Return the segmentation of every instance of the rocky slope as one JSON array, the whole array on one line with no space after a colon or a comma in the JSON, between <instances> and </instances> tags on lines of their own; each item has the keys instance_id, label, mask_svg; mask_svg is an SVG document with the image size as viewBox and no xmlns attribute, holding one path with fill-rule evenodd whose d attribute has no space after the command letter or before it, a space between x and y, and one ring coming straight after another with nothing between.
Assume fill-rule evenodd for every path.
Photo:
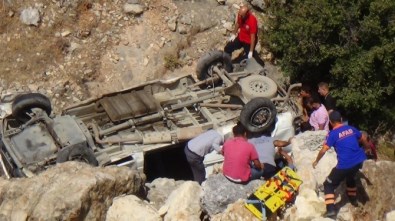
<instances>
[{"instance_id":1,"label":"rocky slope","mask_svg":"<svg viewBox=\"0 0 395 221\"><path fill-rule=\"evenodd\" d=\"M191 1L151 0L116 0L112 1L74 0L36 0L22 1L6 0L0 3L0 62L0 92L4 94L11 90L24 90L39 91L51 97L55 112L60 112L64 106L107 92L119 90L150 80L194 73L195 62L202 54L212 49L223 48L229 30L231 30L240 0L220 1L213 0Z\"/></svg>"}]
</instances>

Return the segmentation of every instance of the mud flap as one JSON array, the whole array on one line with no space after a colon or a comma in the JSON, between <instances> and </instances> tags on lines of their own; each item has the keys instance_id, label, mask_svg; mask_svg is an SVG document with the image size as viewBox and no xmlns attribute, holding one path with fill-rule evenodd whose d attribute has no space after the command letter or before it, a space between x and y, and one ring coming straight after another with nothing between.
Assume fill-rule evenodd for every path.
<instances>
[{"instance_id":1,"label":"mud flap","mask_svg":"<svg viewBox=\"0 0 395 221\"><path fill-rule=\"evenodd\" d=\"M285 167L282 169L271 178L262 185L252 194L248 197L245 204L246 208L254 214L258 218L262 220L266 220L266 214L276 213L279 208L283 208L288 203L292 202L295 197L300 185L303 183L299 176L290 167Z\"/></svg>"}]
</instances>

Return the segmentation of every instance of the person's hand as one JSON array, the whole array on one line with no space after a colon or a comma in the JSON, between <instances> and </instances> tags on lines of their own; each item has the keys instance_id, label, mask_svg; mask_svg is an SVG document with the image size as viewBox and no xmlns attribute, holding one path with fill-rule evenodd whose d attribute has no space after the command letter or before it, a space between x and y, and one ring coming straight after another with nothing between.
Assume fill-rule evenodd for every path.
<instances>
[{"instance_id":1,"label":"person's hand","mask_svg":"<svg viewBox=\"0 0 395 221\"><path fill-rule=\"evenodd\" d=\"M296 168L294 164L289 164L288 167L295 171L296 171Z\"/></svg>"},{"instance_id":2,"label":"person's hand","mask_svg":"<svg viewBox=\"0 0 395 221\"><path fill-rule=\"evenodd\" d=\"M315 169L318 163L317 161L314 161L312 165L314 169Z\"/></svg>"},{"instance_id":3,"label":"person's hand","mask_svg":"<svg viewBox=\"0 0 395 221\"><path fill-rule=\"evenodd\" d=\"M250 51L248 54L248 59L251 59L253 56L253 52Z\"/></svg>"},{"instance_id":4,"label":"person's hand","mask_svg":"<svg viewBox=\"0 0 395 221\"><path fill-rule=\"evenodd\" d=\"M228 42L232 42L236 39L236 35L235 34L231 34L231 35L228 40Z\"/></svg>"}]
</instances>

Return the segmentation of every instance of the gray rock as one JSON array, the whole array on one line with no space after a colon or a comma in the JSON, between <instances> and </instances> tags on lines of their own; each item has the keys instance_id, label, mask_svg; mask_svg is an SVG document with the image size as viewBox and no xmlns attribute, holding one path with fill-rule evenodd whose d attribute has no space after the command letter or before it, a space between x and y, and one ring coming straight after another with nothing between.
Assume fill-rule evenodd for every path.
<instances>
[{"instance_id":1,"label":"gray rock","mask_svg":"<svg viewBox=\"0 0 395 221\"><path fill-rule=\"evenodd\" d=\"M174 179L162 178L158 178L153 181L154 182L148 183L146 183L146 185L149 189L148 196L147 194L147 199L152 203L155 208L160 209L165 203L167 199L172 191L180 186L184 181L175 181Z\"/></svg>"},{"instance_id":2,"label":"gray rock","mask_svg":"<svg viewBox=\"0 0 395 221\"><path fill-rule=\"evenodd\" d=\"M203 192L203 196L201 202L203 209L211 216L223 212L227 208L228 204L231 204L235 202L239 199L245 199L252 193L261 185L265 182L262 180L254 180L250 182L246 185L236 184L231 182L227 179L221 174L216 174L211 176L202 184Z\"/></svg>"},{"instance_id":3,"label":"gray rock","mask_svg":"<svg viewBox=\"0 0 395 221\"><path fill-rule=\"evenodd\" d=\"M226 2L226 0L217 0L217 1L220 5L224 5Z\"/></svg>"},{"instance_id":4,"label":"gray rock","mask_svg":"<svg viewBox=\"0 0 395 221\"><path fill-rule=\"evenodd\" d=\"M181 24L190 25L192 24L192 19L190 15L182 15L179 20L179 21Z\"/></svg>"},{"instance_id":5,"label":"gray rock","mask_svg":"<svg viewBox=\"0 0 395 221\"><path fill-rule=\"evenodd\" d=\"M245 200L241 199L240 199L235 202L235 203L228 205L227 209L222 213L217 214L211 217L210 221L239 221L243 220L248 221L262 221L262 219L259 219L245 207Z\"/></svg>"},{"instance_id":6,"label":"gray rock","mask_svg":"<svg viewBox=\"0 0 395 221\"><path fill-rule=\"evenodd\" d=\"M175 17L170 18L168 22L167 23L168 26L170 30L174 32L175 30L176 32L177 26L177 16L173 16Z\"/></svg>"},{"instance_id":7,"label":"gray rock","mask_svg":"<svg viewBox=\"0 0 395 221\"><path fill-rule=\"evenodd\" d=\"M69 52L71 53L75 51L75 50L80 48L81 46L81 45L75 42L71 42L70 45L70 47L68 49Z\"/></svg>"},{"instance_id":8,"label":"gray rock","mask_svg":"<svg viewBox=\"0 0 395 221\"><path fill-rule=\"evenodd\" d=\"M28 84L28 88L32 91L37 91L39 86L37 84L31 83L32 84Z\"/></svg>"},{"instance_id":9,"label":"gray rock","mask_svg":"<svg viewBox=\"0 0 395 221\"><path fill-rule=\"evenodd\" d=\"M202 190L200 186L197 182L187 181L182 184L176 189L172 191L172 192L166 201L166 203L159 211L160 214L165 214L164 221L169 221L173 220L182 221L201 221L200 216L202 211L200 204L200 197L202 193Z\"/></svg>"},{"instance_id":10,"label":"gray rock","mask_svg":"<svg viewBox=\"0 0 395 221\"><path fill-rule=\"evenodd\" d=\"M388 213L395 210L395 169L395 162L391 161L380 161L376 162L372 160L368 160L364 162L362 170L362 176L361 180L363 188L363 192L358 188L359 193L366 193L359 196L359 201L364 204L363 211L355 211L354 216L355 220L384 220L387 212Z\"/></svg>"},{"instance_id":11,"label":"gray rock","mask_svg":"<svg viewBox=\"0 0 395 221\"><path fill-rule=\"evenodd\" d=\"M265 1L259 0L248 0L251 4L252 5L262 10L265 10L266 8L266 6Z\"/></svg>"},{"instance_id":12,"label":"gray rock","mask_svg":"<svg viewBox=\"0 0 395 221\"><path fill-rule=\"evenodd\" d=\"M189 30L188 26L181 24L179 25L178 26L178 32L181 34L187 34L188 32L188 28Z\"/></svg>"},{"instance_id":13,"label":"gray rock","mask_svg":"<svg viewBox=\"0 0 395 221\"><path fill-rule=\"evenodd\" d=\"M137 15L141 15L144 11L144 7L142 5L138 4L130 4L126 3L123 8L124 12L128 14Z\"/></svg>"},{"instance_id":14,"label":"gray rock","mask_svg":"<svg viewBox=\"0 0 395 221\"><path fill-rule=\"evenodd\" d=\"M223 25L223 27L229 31L233 31L234 30L233 25L233 23L231 22L225 22Z\"/></svg>"},{"instance_id":15,"label":"gray rock","mask_svg":"<svg viewBox=\"0 0 395 221\"><path fill-rule=\"evenodd\" d=\"M25 24L30 25L38 26L38 24L40 21L41 20L39 10L35 8L30 7L26 9L24 9L21 13L20 18L21 22Z\"/></svg>"},{"instance_id":16,"label":"gray rock","mask_svg":"<svg viewBox=\"0 0 395 221\"><path fill-rule=\"evenodd\" d=\"M66 37L70 35L71 33L71 31L67 30L66 30L62 32L61 35L62 37Z\"/></svg>"}]
</instances>

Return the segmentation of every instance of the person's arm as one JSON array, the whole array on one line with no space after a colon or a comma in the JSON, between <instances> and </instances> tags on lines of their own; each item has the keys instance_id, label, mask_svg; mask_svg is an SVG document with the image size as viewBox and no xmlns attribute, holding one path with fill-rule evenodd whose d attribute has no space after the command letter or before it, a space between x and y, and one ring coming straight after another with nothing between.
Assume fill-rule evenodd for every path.
<instances>
[{"instance_id":1,"label":"person's arm","mask_svg":"<svg viewBox=\"0 0 395 221\"><path fill-rule=\"evenodd\" d=\"M250 151L251 150L249 159L252 161L255 167L256 168L260 170L263 170L263 167L260 161L259 160L259 156L254 146L251 143L250 147L251 147Z\"/></svg>"},{"instance_id":2,"label":"person's arm","mask_svg":"<svg viewBox=\"0 0 395 221\"><path fill-rule=\"evenodd\" d=\"M290 155L288 155L288 153L284 151L281 147L278 147L278 153L288 162L286 163L290 166L293 165L293 161Z\"/></svg>"},{"instance_id":3,"label":"person's arm","mask_svg":"<svg viewBox=\"0 0 395 221\"><path fill-rule=\"evenodd\" d=\"M326 110L325 113L321 112L319 112L317 113L318 127L319 130L325 130L325 126L327 122L328 120L329 122L329 118L328 113ZM321 105L323 105L322 103Z\"/></svg>"},{"instance_id":4,"label":"person's arm","mask_svg":"<svg viewBox=\"0 0 395 221\"><path fill-rule=\"evenodd\" d=\"M233 34L237 36L239 28L238 19L237 17L235 25L233 32Z\"/></svg>"},{"instance_id":5,"label":"person's arm","mask_svg":"<svg viewBox=\"0 0 395 221\"><path fill-rule=\"evenodd\" d=\"M285 147L289 145L290 143L291 137L288 141L276 140L273 141L274 146L277 147Z\"/></svg>"},{"instance_id":6,"label":"person's arm","mask_svg":"<svg viewBox=\"0 0 395 221\"><path fill-rule=\"evenodd\" d=\"M237 38L239 27L238 21L239 17L237 16L234 29L231 33L231 35L228 40L228 42L232 42Z\"/></svg>"},{"instance_id":7,"label":"person's arm","mask_svg":"<svg viewBox=\"0 0 395 221\"><path fill-rule=\"evenodd\" d=\"M362 145L364 149L366 154L371 154L371 148L368 141L367 142L367 137L365 136L366 135L362 133L360 138L359 141Z\"/></svg>"},{"instance_id":8,"label":"person's arm","mask_svg":"<svg viewBox=\"0 0 395 221\"><path fill-rule=\"evenodd\" d=\"M328 114L335 110L336 106L336 101L331 95L327 95L326 102L325 100L327 110L328 112Z\"/></svg>"},{"instance_id":9,"label":"person's arm","mask_svg":"<svg viewBox=\"0 0 395 221\"><path fill-rule=\"evenodd\" d=\"M211 151L214 150L218 153L221 153L222 149L222 146L221 146L223 143L222 137L221 136L217 136L214 140L212 144L212 147Z\"/></svg>"},{"instance_id":10,"label":"person's arm","mask_svg":"<svg viewBox=\"0 0 395 221\"><path fill-rule=\"evenodd\" d=\"M249 52L253 53L254 51L256 40L256 33L251 33L250 37L251 39L250 48Z\"/></svg>"},{"instance_id":11,"label":"person's arm","mask_svg":"<svg viewBox=\"0 0 395 221\"><path fill-rule=\"evenodd\" d=\"M239 15L236 15L236 20L234 26L235 24L234 29L232 33L233 34L236 36L237 36L239 28L239 18L240 20Z\"/></svg>"},{"instance_id":12,"label":"person's arm","mask_svg":"<svg viewBox=\"0 0 395 221\"><path fill-rule=\"evenodd\" d=\"M220 154L223 155L224 155L225 149L225 142L221 149Z\"/></svg>"},{"instance_id":13,"label":"person's arm","mask_svg":"<svg viewBox=\"0 0 395 221\"><path fill-rule=\"evenodd\" d=\"M291 166L292 168L293 162L293 161L290 155L281 148L290 145L291 141L293 137L292 137L287 141L275 140L273 143L276 148L277 146L277 151L279 155L283 157L287 162L288 166Z\"/></svg>"},{"instance_id":14,"label":"person's arm","mask_svg":"<svg viewBox=\"0 0 395 221\"><path fill-rule=\"evenodd\" d=\"M324 144L320 151L319 152L317 156L315 161L314 161L312 165L313 165L313 167L314 169L320 160L324 155L330 148L328 145Z\"/></svg>"},{"instance_id":15,"label":"person's arm","mask_svg":"<svg viewBox=\"0 0 395 221\"><path fill-rule=\"evenodd\" d=\"M255 160L253 160L253 163L255 167L256 168L260 170L263 170L263 163L262 165L258 159Z\"/></svg>"}]
</instances>

